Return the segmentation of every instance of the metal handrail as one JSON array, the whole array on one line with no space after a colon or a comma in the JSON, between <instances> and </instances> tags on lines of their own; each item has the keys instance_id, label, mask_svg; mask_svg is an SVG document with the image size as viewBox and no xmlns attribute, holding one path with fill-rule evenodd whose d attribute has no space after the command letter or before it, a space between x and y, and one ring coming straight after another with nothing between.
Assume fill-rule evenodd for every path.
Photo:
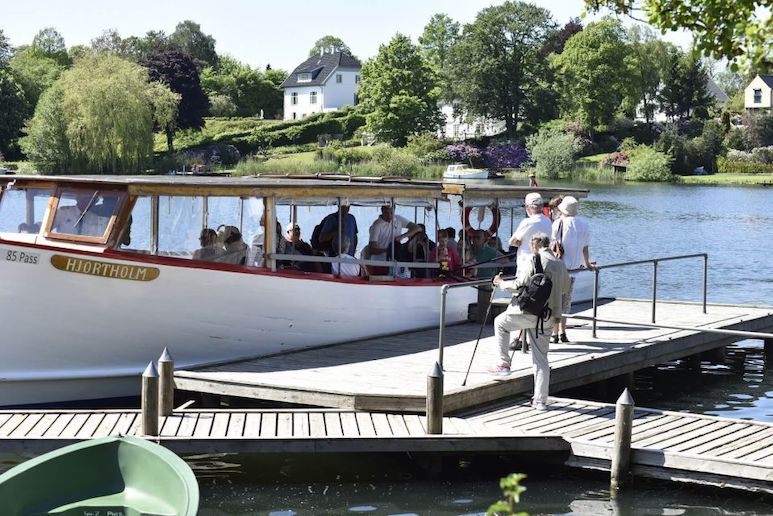
<instances>
[{"instance_id":1,"label":"metal handrail","mask_svg":"<svg viewBox=\"0 0 773 516\"><path fill-rule=\"evenodd\" d=\"M651 321L654 325L656 321L657 283L657 273L658 263L661 262L693 258L702 257L704 261L703 280L703 300L702 304L703 314L707 313L707 281L708 259L707 253L696 253L696 254L673 256L658 258L625 262L596 266L594 270L593 313L592 338L597 338L597 315L599 291L599 274L600 270L652 263L653 267L652 294L651 317Z\"/></svg>"}]
</instances>

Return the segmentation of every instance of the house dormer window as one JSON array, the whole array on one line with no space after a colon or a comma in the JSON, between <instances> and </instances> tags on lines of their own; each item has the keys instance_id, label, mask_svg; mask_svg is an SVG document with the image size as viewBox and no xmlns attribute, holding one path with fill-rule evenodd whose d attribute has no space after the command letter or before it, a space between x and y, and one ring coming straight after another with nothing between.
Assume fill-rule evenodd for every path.
<instances>
[{"instance_id":1,"label":"house dormer window","mask_svg":"<svg viewBox=\"0 0 773 516\"><path fill-rule=\"evenodd\" d=\"M297 105L298 101L298 93L296 92L292 92L291 95L291 105Z\"/></svg>"},{"instance_id":2,"label":"house dormer window","mask_svg":"<svg viewBox=\"0 0 773 516\"><path fill-rule=\"evenodd\" d=\"M299 73L297 77L298 77L298 82L309 82L312 80L311 73Z\"/></svg>"},{"instance_id":3,"label":"house dormer window","mask_svg":"<svg viewBox=\"0 0 773 516\"><path fill-rule=\"evenodd\" d=\"M312 91L311 93L310 91L310 104L316 104L317 102L317 93L316 91Z\"/></svg>"},{"instance_id":4,"label":"house dormer window","mask_svg":"<svg viewBox=\"0 0 773 516\"><path fill-rule=\"evenodd\" d=\"M343 78L342 74L336 74L336 83L341 84L342 82L342 78Z\"/></svg>"},{"instance_id":5,"label":"house dormer window","mask_svg":"<svg viewBox=\"0 0 773 516\"><path fill-rule=\"evenodd\" d=\"M762 102L762 90L760 89L754 89L753 92L753 103L758 104Z\"/></svg>"}]
</instances>

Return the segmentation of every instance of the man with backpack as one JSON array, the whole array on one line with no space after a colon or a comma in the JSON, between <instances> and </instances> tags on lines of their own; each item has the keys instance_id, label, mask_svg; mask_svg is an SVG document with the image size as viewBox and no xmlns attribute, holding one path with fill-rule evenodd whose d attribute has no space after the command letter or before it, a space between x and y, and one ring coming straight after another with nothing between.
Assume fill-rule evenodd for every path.
<instances>
[{"instance_id":1,"label":"man with backpack","mask_svg":"<svg viewBox=\"0 0 773 516\"><path fill-rule=\"evenodd\" d=\"M349 238L350 246L347 254L354 256L358 245L357 235L358 231L357 224L355 217L349 213L350 206L342 203L337 211L326 216L314 229L311 239L311 246L318 251L323 252L328 256L335 256L333 248L338 246L338 243L333 243L333 238L337 238L338 233L339 217L343 224L342 238Z\"/></svg>"},{"instance_id":2,"label":"man with backpack","mask_svg":"<svg viewBox=\"0 0 773 516\"><path fill-rule=\"evenodd\" d=\"M494 287L514 292L513 298L505 311L494 319L495 334L499 348L500 363L489 372L500 374L509 374L511 360L509 346L510 332L523 330L531 345L532 359L534 370L534 396L531 405L539 410L544 409L548 394L550 367L547 356L551 329L557 319L561 316L562 296L568 293L570 281L568 272L562 261L557 258L549 248L550 238L545 232L532 235L530 242L531 255L525 255L518 262L517 272L515 280L505 281L500 274L493 278Z\"/></svg>"}]
</instances>

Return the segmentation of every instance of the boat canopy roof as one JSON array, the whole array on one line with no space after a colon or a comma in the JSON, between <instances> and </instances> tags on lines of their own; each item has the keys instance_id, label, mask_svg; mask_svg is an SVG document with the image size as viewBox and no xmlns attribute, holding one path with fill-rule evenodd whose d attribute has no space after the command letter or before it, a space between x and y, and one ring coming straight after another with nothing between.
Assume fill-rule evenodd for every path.
<instances>
[{"instance_id":1,"label":"boat canopy roof","mask_svg":"<svg viewBox=\"0 0 773 516\"><path fill-rule=\"evenodd\" d=\"M383 205L393 203L414 206L431 206L437 200L445 200L452 195L462 196L467 206L491 206L497 204L501 207L522 205L525 195L534 191L540 192L546 200L559 194L587 197L588 189L545 187L534 188L524 185L492 184L470 184L455 182L429 181L390 177L357 177L342 175L289 176L250 176L240 177L175 175L141 176L32 176L9 175L0 177L0 186L14 185L18 187L44 188L49 187L97 187L101 189L125 191L131 195L196 196L206 196L275 197L278 204L293 205L328 205L337 203L357 205Z\"/></svg>"}]
</instances>

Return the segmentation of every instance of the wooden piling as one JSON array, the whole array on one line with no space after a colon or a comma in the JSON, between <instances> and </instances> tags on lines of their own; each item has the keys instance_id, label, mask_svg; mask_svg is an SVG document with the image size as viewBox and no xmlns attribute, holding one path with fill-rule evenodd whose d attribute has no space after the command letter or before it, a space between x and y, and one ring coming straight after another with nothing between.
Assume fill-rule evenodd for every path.
<instances>
[{"instance_id":1,"label":"wooden piling","mask_svg":"<svg viewBox=\"0 0 773 516\"><path fill-rule=\"evenodd\" d=\"M166 347L165 347L158 361L159 387L159 397L158 401L159 409L160 416L167 416L171 415L173 411L174 395L174 360Z\"/></svg>"},{"instance_id":2,"label":"wooden piling","mask_svg":"<svg viewBox=\"0 0 773 516\"><path fill-rule=\"evenodd\" d=\"M622 487L627 483L630 471L631 447L631 439L634 408L634 401L628 389L625 389L617 401L616 408L615 429L611 468L610 487L610 491L613 495Z\"/></svg>"},{"instance_id":3,"label":"wooden piling","mask_svg":"<svg viewBox=\"0 0 773 516\"><path fill-rule=\"evenodd\" d=\"M141 431L143 435L152 436L158 436L159 432L159 410L158 399L159 395L158 390L159 376L154 362L151 361L142 375L141 408Z\"/></svg>"},{"instance_id":4,"label":"wooden piling","mask_svg":"<svg viewBox=\"0 0 773 516\"><path fill-rule=\"evenodd\" d=\"M438 362L436 362L431 373L427 378L426 414L427 422L427 434L443 434L443 372Z\"/></svg>"}]
</instances>

